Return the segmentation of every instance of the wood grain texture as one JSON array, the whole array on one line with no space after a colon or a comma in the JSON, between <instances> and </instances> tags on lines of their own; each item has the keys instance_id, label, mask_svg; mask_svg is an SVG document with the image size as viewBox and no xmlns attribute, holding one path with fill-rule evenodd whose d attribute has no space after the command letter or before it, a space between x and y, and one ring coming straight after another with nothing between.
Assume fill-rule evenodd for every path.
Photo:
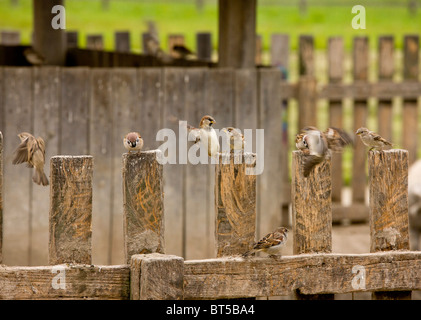
<instances>
[{"instance_id":1,"label":"wood grain texture","mask_svg":"<svg viewBox=\"0 0 421 320\"><path fill-rule=\"evenodd\" d=\"M2 264L3 240L3 160L3 135L1 131L0 132L0 264Z\"/></svg>"},{"instance_id":2,"label":"wood grain texture","mask_svg":"<svg viewBox=\"0 0 421 320\"><path fill-rule=\"evenodd\" d=\"M184 258L172 255L165 255L156 253L144 254L133 255L131 259L130 290L130 299L135 300L179 300L183 299Z\"/></svg>"},{"instance_id":3,"label":"wood grain texture","mask_svg":"<svg viewBox=\"0 0 421 320\"><path fill-rule=\"evenodd\" d=\"M92 156L53 156L50 161L50 204L49 227L49 265L64 263L80 263L91 264L92 212L92 190L93 160Z\"/></svg>"},{"instance_id":4,"label":"wood grain texture","mask_svg":"<svg viewBox=\"0 0 421 320\"><path fill-rule=\"evenodd\" d=\"M164 253L164 205L163 182L163 166L157 162L157 157L162 154L160 150L153 150L130 154L128 153L123 154L123 206L124 210L123 215L124 231L125 253L125 260L130 264L130 257L135 254L160 252L158 253Z\"/></svg>"},{"instance_id":5,"label":"wood grain texture","mask_svg":"<svg viewBox=\"0 0 421 320\"><path fill-rule=\"evenodd\" d=\"M330 159L326 159L322 163L315 166L306 179L303 174L303 160L305 156L302 151L293 151L292 162L292 210L294 239L293 248L294 254L317 252L331 252L332 248L332 214L331 191L331 163Z\"/></svg>"},{"instance_id":6,"label":"wood grain texture","mask_svg":"<svg viewBox=\"0 0 421 320\"><path fill-rule=\"evenodd\" d=\"M216 259L184 261L184 299L215 299L249 297L260 297L290 295L294 290L298 290L303 294L334 294L341 293L400 290L421 290L421 253L416 251L408 251L406 252L383 252L367 254L336 254L332 253L304 254L289 256L284 256L278 261L268 258L245 259L238 257L228 257ZM365 272L364 287L356 277L355 266Z\"/></svg>"},{"instance_id":7,"label":"wood grain texture","mask_svg":"<svg viewBox=\"0 0 421 320\"><path fill-rule=\"evenodd\" d=\"M409 250L408 205L408 151L396 149L390 150L370 152L368 160L369 165L370 199L370 236L371 234L370 249L371 252L391 250Z\"/></svg>"},{"instance_id":8,"label":"wood grain texture","mask_svg":"<svg viewBox=\"0 0 421 320\"><path fill-rule=\"evenodd\" d=\"M246 161L253 161L255 156L254 154L225 155L220 155L219 162L216 166L215 177L215 189L216 223L215 233L216 241L216 256L219 257L229 255L241 254L249 250L252 246L255 240L256 218L256 175L246 175L246 167L252 165L246 164Z\"/></svg>"},{"instance_id":9,"label":"wood grain texture","mask_svg":"<svg viewBox=\"0 0 421 320\"><path fill-rule=\"evenodd\" d=\"M20 267L0 266L0 299L14 300L18 299L22 300L67 299L129 299L130 289L130 268L126 265L103 266L99 265L67 265L42 266L32 267ZM65 288L58 287L54 284L64 284ZM56 281L54 277L60 277Z\"/></svg>"}]
</instances>

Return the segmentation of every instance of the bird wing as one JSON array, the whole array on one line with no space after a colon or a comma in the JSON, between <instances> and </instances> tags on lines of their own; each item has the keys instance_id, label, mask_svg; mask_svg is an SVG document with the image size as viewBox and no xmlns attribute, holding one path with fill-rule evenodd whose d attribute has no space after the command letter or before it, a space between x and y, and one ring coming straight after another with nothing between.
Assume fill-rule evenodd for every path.
<instances>
[{"instance_id":1,"label":"bird wing","mask_svg":"<svg viewBox=\"0 0 421 320\"><path fill-rule=\"evenodd\" d=\"M278 232L273 232L268 234L259 241L254 245L253 249L258 250L266 249L277 245L281 244L284 239L284 235Z\"/></svg>"},{"instance_id":2,"label":"bird wing","mask_svg":"<svg viewBox=\"0 0 421 320\"><path fill-rule=\"evenodd\" d=\"M198 143L200 140L200 129L194 127L188 124L187 123L188 136L190 141L194 141L194 143Z\"/></svg>"},{"instance_id":3,"label":"bird wing","mask_svg":"<svg viewBox=\"0 0 421 320\"><path fill-rule=\"evenodd\" d=\"M379 135L375 133L373 133L373 139L376 141L380 141L387 145L393 146L392 145L392 144L383 138Z\"/></svg>"},{"instance_id":4,"label":"bird wing","mask_svg":"<svg viewBox=\"0 0 421 320\"><path fill-rule=\"evenodd\" d=\"M323 161L324 157L310 154L310 155L305 156L303 160L303 173L304 177L308 177L308 176L313 168L315 166Z\"/></svg>"},{"instance_id":5,"label":"bird wing","mask_svg":"<svg viewBox=\"0 0 421 320\"><path fill-rule=\"evenodd\" d=\"M14 150L12 164L20 164L26 162L28 162L28 150L27 146L28 142L28 138L26 138L19 144L15 151Z\"/></svg>"},{"instance_id":6,"label":"bird wing","mask_svg":"<svg viewBox=\"0 0 421 320\"><path fill-rule=\"evenodd\" d=\"M325 136L328 144L328 148L333 151L336 152L342 152L344 147L348 145L353 145L353 140L349 134L342 129L333 127L329 127L324 133Z\"/></svg>"}]
</instances>

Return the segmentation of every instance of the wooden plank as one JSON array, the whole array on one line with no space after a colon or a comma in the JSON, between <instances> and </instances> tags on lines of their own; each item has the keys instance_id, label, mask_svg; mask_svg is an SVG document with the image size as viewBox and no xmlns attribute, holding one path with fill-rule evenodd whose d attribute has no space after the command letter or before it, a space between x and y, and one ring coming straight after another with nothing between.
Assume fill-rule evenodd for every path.
<instances>
[{"instance_id":1,"label":"wooden plank","mask_svg":"<svg viewBox=\"0 0 421 320\"><path fill-rule=\"evenodd\" d=\"M176 68L165 68L163 72L164 93L163 110L164 119L163 124L163 128L167 128L173 130L178 138L177 145L171 147L177 147L177 164L166 164L164 167L164 174L165 178L164 185L165 200L164 198L165 214L165 239L171 239L166 246L166 253L184 257L186 253L186 242L185 244L186 224L185 218L186 210L185 206L186 202L185 184L186 166L183 164L179 164L178 159L181 151L179 148L180 141L185 141L180 137L178 120L185 120L185 89L186 85L185 80L185 73L184 69ZM188 143L186 138L185 143Z\"/></svg>"},{"instance_id":2,"label":"wooden plank","mask_svg":"<svg viewBox=\"0 0 421 320\"><path fill-rule=\"evenodd\" d=\"M78 31L66 31L66 45L67 49L78 48L78 35L79 37Z\"/></svg>"},{"instance_id":3,"label":"wooden plank","mask_svg":"<svg viewBox=\"0 0 421 320\"><path fill-rule=\"evenodd\" d=\"M101 34L94 34L90 35L87 35L86 38L86 47L87 49L96 50L104 50L104 44L103 35Z\"/></svg>"},{"instance_id":4,"label":"wooden plank","mask_svg":"<svg viewBox=\"0 0 421 320\"><path fill-rule=\"evenodd\" d=\"M0 266L0 299L14 300L21 299L19 300L70 299L122 299L127 300L130 296L130 268L126 265L115 265L111 266L105 265L90 265L72 265L64 264L62 265L27 267L18 266L20 267Z\"/></svg>"},{"instance_id":5,"label":"wooden plank","mask_svg":"<svg viewBox=\"0 0 421 320\"><path fill-rule=\"evenodd\" d=\"M247 175L246 171L248 166L247 161L255 162L255 154L233 154L226 156L220 155L219 162L216 166L215 177L215 190L216 222L215 230L216 252L216 257L241 254L246 252L251 249L255 241L256 219L256 175Z\"/></svg>"},{"instance_id":6,"label":"wooden plank","mask_svg":"<svg viewBox=\"0 0 421 320\"><path fill-rule=\"evenodd\" d=\"M262 59L263 45L262 35L258 34L256 36L256 42L255 47L256 45L255 54L255 65L262 65L263 63Z\"/></svg>"},{"instance_id":7,"label":"wooden plank","mask_svg":"<svg viewBox=\"0 0 421 320\"><path fill-rule=\"evenodd\" d=\"M94 264L106 264L111 262L110 249L110 242L113 218L112 210L115 190L113 180L113 125L114 106L112 103L112 87L111 70L106 68L99 69L91 69L91 89L90 94L91 108L90 131L89 137L90 141L90 154L95 158L95 174L93 178L93 187L95 191L95 196L93 199L93 227L96 231L93 235L92 241L93 245L96 249L93 253L93 260ZM115 191L121 193L121 190Z\"/></svg>"},{"instance_id":8,"label":"wooden plank","mask_svg":"<svg viewBox=\"0 0 421 320\"><path fill-rule=\"evenodd\" d=\"M181 58L181 55L172 49L176 45L185 45L185 38L183 34L170 34L168 37L168 51L172 57L177 58Z\"/></svg>"},{"instance_id":9,"label":"wooden plank","mask_svg":"<svg viewBox=\"0 0 421 320\"><path fill-rule=\"evenodd\" d=\"M255 66L256 32L257 0L218 0L218 7L219 13L218 18L218 67L251 68Z\"/></svg>"},{"instance_id":10,"label":"wooden plank","mask_svg":"<svg viewBox=\"0 0 421 320\"><path fill-rule=\"evenodd\" d=\"M370 230L370 252L397 250L410 250L409 238L408 197L408 150L393 149L384 151L376 152L371 151L368 156L369 170L370 206L370 216L369 220ZM373 298L382 300L399 299L411 299L411 291L404 293L400 292L397 296L393 293L377 292L373 292Z\"/></svg>"},{"instance_id":11,"label":"wooden plank","mask_svg":"<svg viewBox=\"0 0 421 320\"><path fill-rule=\"evenodd\" d=\"M273 66L278 66L282 67L287 70L289 69L288 65L289 57L289 35L285 34L278 34L276 33L271 35L271 44L270 48L271 64Z\"/></svg>"},{"instance_id":12,"label":"wooden plank","mask_svg":"<svg viewBox=\"0 0 421 320\"><path fill-rule=\"evenodd\" d=\"M46 144L44 170L47 175L50 171L50 158L58 154L59 142L59 137L57 133L59 129L61 78L59 67L46 67L33 69L33 102L34 106L33 117L33 131L36 137L41 136ZM32 187L33 196L31 200L31 231L30 235L31 239L30 254L30 265L44 265L48 264L48 222L50 202L50 188L41 186L34 184Z\"/></svg>"},{"instance_id":13,"label":"wooden plank","mask_svg":"<svg viewBox=\"0 0 421 320\"><path fill-rule=\"evenodd\" d=\"M409 164L414 163L417 158L418 128L418 103L417 99L404 99L403 104L403 122L402 124L403 148L409 151ZM419 38L418 34L413 36L405 36L404 41L404 79L411 82L419 82Z\"/></svg>"},{"instance_id":14,"label":"wooden plank","mask_svg":"<svg viewBox=\"0 0 421 320\"><path fill-rule=\"evenodd\" d=\"M287 221L281 219L281 204L290 203L290 190L288 158L288 142L286 137L283 133L283 129L279 122L282 117L282 111L281 103L283 95L283 90L276 90L281 82L281 73L276 69L259 70L258 95L258 118L259 122L257 128L265 130L264 141L265 145L271 145L275 148L264 148L264 170L262 174L257 177L258 188L257 197L257 238L259 239L270 232L276 226L287 225Z\"/></svg>"},{"instance_id":15,"label":"wooden plank","mask_svg":"<svg viewBox=\"0 0 421 320\"><path fill-rule=\"evenodd\" d=\"M8 46L15 45L20 45L21 43L21 39L20 32L18 31L17 31L4 30L0 31L0 44L5 45L10 45Z\"/></svg>"},{"instance_id":16,"label":"wooden plank","mask_svg":"<svg viewBox=\"0 0 421 320\"><path fill-rule=\"evenodd\" d=\"M89 142L89 137L90 105L90 84L91 70L87 68L75 67L77 68L61 68L61 116L59 128L59 153L66 155L81 155L90 153Z\"/></svg>"},{"instance_id":17,"label":"wooden plank","mask_svg":"<svg viewBox=\"0 0 421 320\"><path fill-rule=\"evenodd\" d=\"M356 143L354 147L352 178L352 199L353 203L358 202L363 204L365 200L366 178L366 153L365 146L361 143ZM354 66L353 68L354 82L359 82L365 84L368 80L368 68L369 64L368 51L368 37L354 37L353 58ZM368 113L367 106L367 100L354 100L354 115L353 124L354 132L361 127L365 127Z\"/></svg>"},{"instance_id":18,"label":"wooden plank","mask_svg":"<svg viewBox=\"0 0 421 320\"><path fill-rule=\"evenodd\" d=\"M180 257L172 255L165 255L156 253L150 254L141 254L132 256L131 263L131 270L130 300L183 300L184 259Z\"/></svg>"},{"instance_id":19,"label":"wooden plank","mask_svg":"<svg viewBox=\"0 0 421 320\"><path fill-rule=\"evenodd\" d=\"M328 56L328 77L330 83L341 83L343 78L344 70L344 45L342 37L329 37ZM343 182L342 157L342 153L332 153L332 201L341 203L341 198ZM329 100L329 126L339 128L343 128L343 121L342 100Z\"/></svg>"},{"instance_id":20,"label":"wooden plank","mask_svg":"<svg viewBox=\"0 0 421 320\"><path fill-rule=\"evenodd\" d=\"M112 127L113 132L112 143L112 172L112 181L113 195L111 212L110 217L110 235L108 249L108 264L119 264L124 262L124 249L123 222L123 195L121 187L123 185L122 172L122 155L126 150L123 145L123 138L127 133L135 131L140 133L145 140L143 128L140 124L141 114L141 103L139 99L137 69L131 68L113 68L111 76L112 85L111 83L112 91L111 96L113 108Z\"/></svg>"},{"instance_id":21,"label":"wooden plank","mask_svg":"<svg viewBox=\"0 0 421 320\"><path fill-rule=\"evenodd\" d=\"M49 219L49 265L64 263L78 263L91 264L92 249L91 245L92 233L92 188L93 160L92 156L53 156L50 162L51 205Z\"/></svg>"},{"instance_id":22,"label":"wooden plank","mask_svg":"<svg viewBox=\"0 0 421 320\"><path fill-rule=\"evenodd\" d=\"M304 294L333 294L359 292L402 290L421 290L421 253L417 251L406 251L404 252L384 252L361 254L345 254L325 253L284 256L279 260L264 258L245 259L238 257L228 257L216 259L185 261L184 270L184 299L214 299L279 296L288 295L297 290Z\"/></svg>"},{"instance_id":23,"label":"wooden plank","mask_svg":"<svg viewBox=\"0 0 421 320\"><path fill-rule=\"evenodd\" d=\"M394 69L394 40L393 36L384 36L379 38L379 44L378 48L379 54L379 65L378 69L379 77L379 81L393 81ZM378 134L384 138L389 141L393 141L392 136L392 99L380 99L378 103Z\"/></svg>"},{"instance_id":24,"label":"wooden plank","mask_svg":"<svg viewBox=\"0 0 421 320\"><path fill-rule=\"evenodd\" d=\"M12 165L13 152L16 148L20 141L16 134L24 131L31 132L33 128L32 115L33 109L32 92L32 68L4 68L3 100L4 106L4 151L4 183L3 242L3 263L10 265L29 265L30 249L30 234L31 198L33 183L31 179L32 174L32 170L27 168L25 164L17 165ZM29 195L23 199L22 194Z\"/></svg>"},{"instance_id":25,"label":"wooden plank","mask_svg":"<svg viewBox=\"0 0 421 320\"><path fill-rule=\"evenodd\" d=\"M186 254L185 259L201 259L214 257L214 215L207 206L208 194L214 190L209 188L210 183L208 173L209 165L203 164L192 164L189 162L186 166ZM202 117L208 113L207 107L205 103L206 94L204 89L207 85L206 78L207 69L202 69L190 68L185 71L188 80L186 84L186 107L185 120L190 124L197 127ZM190 148L194 142L189 142L187 146Z\"/></svg>"},{"instance_id":26,"label":"wooden plank","mask_svg":"<svg viewBox=\"0 0 421 320\"><path fill-rule=\"evenodd\" d=\"M158 162L157 158L162 156L161 150L151 150L133 154L127 153L123 154L123 205L124 209L123 220L125 252L125 262L130 264L131 256L135 254L152 253L156 252L161 253L165 253L164 230L164 205L163 182L163 166Z\"/></svg>"}]
</instances>

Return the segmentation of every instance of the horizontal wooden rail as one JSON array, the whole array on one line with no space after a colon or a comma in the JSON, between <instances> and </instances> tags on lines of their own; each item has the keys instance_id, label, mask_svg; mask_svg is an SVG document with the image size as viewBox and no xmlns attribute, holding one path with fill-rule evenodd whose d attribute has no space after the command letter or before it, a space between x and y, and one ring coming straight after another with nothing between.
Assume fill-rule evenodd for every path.
<instances>
[{"instance_id":1,"label":"horizontal wooden rail","mask_svg":"<svg viewBox=\"0 0 421 320\"><path fill-rule=\"evenodd\" d=\"M283 257L279 260L267 258L256 258L247 260L239 257L185 261L184 268L184 299L215 299L266 296L276 296L289 295L295 290L299 290L303 294L323 294L330 293L334 294L373 291L398 291L421 290L421 252L411 251L401 252L384 252L365 254L303 254Z\"/></svg>"}]
</instances>

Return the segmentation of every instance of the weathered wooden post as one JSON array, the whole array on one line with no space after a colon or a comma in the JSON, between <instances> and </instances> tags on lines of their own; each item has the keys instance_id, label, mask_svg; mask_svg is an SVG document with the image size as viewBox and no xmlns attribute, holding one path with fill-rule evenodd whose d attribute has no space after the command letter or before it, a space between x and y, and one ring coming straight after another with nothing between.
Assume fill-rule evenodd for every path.
<instances>
[{"instance_id":1,"label":"weathered wooden post","mask_svg":"<svg viewBox=\"0 0 421 320\"><path fill-rule=\"evenodd\" d=\"M252 246L255 240L256 222L256 175L251 174L247 175L248 169L252 170L255 165L256 154L219 154L219 162L216 166L215 173L215 195L216 217L215 235L216 237L216 257L241 254L249 250Z\"/></svg>"},{"instance_id":2,"label":"weathered wooden post","mask_svg":"<svg viewBox=\"0 0 421 320\"><path fill-rule=\"evenodd\" d=\"M212 57L212 34L209 32L200 32L196 34L196 42L197 50L196 48L197 56L198 60L209 61L211 61Z\"/></svg>"},{"instance_id":3,"label":"weathered wooden post","mask_svg":"<svg viewBox=\"0 0 421 320\"><path fill-rule=\"evenodd\" d=\"M50 161L50 203L49 226L49 265L68 263L91 264L91 244L92 232L91 228L92 220L92 192L93 160L92 156L53 156Z\"/></svg>"},{"instance_id":4,"label":"weathered wooden post","mask_svg":"<svg viewBox=\"0 0 421 320\"><path fill-rule=\"evenodd\" d=\"M369 200L370 206L369 211L370 215L369 219L370 231L370 251L373 252L395 250L410 250L409 239L408 194L408 177L409 155L407 150L392 149L384 151L372 151L368 153L369 175ZM394 292L373 292L372 299L383 300L406 299L411 299L411 291L396 291Z\"/></svg>"},{"instance_id":5,"label":"weathered wooden post","mask_svg":"<svg viewBox=\"0 0 421 320\"><path fill-rule=\"evenodd\" d=\"M130 32L128 31L116 31L115 34L115 51L118 52L125 53L129 53L131 48L130 41Z\"/></svg>"},{"instance_id":6,"label":"weathered wooden post","mask_svg":"<svg viewBox=\"0 0 421 320\"><path fill-rule=\"evenodd\" d=\"M164 205L163 182L163 166L159 162L157 158L163 154L160 150L151 150L133 154L127 153L123 154L123 201L124 211L123 213L125 253L125 259L129 264L132 255L136 254L153 253L164 253Z\"/></svg>"},{"instance_id":7,"label":"weathered wooden post","mask_svg":"<svg viewBox=\"0 0 421 320\"><path fill-rule=\"evenodd\" d=\"M331 178L331 160L327 159L313 168L308 177L304 177L303 170L303 161L305 156L300 150L293 151L292 162L292 190L291 194L292 198L293 234L293 254L314 253L330 253L332 250L332 227ZM306 295L300 294L297 290L296 295L297 299L334 299L334 295L330 294L322 295Z\"/></svg>"},{"instance_id":8,"label":"weathered wooden post","mask_svg":"<svg viewBox=\"0 0 421 320\"><path fill-rule=\"evenodd\" d=\"M184 293L184 259L174 255L166 255L158 253L150 254L136 254L131 257L130 295L130 299L135 300L179 300L183 299Z\"/></svg>"},{"instance_id":9,"label":"weathered wooden post","mask_svg":"<svg viewBox=\"0 0 421 320\"><path fill-rule=\"evenodd\" d=\"M3 136L1 130L0 133L0 265L2 262L2 245L3 235L2 230L3 232Z\"/></svg>"}]
</instances>

